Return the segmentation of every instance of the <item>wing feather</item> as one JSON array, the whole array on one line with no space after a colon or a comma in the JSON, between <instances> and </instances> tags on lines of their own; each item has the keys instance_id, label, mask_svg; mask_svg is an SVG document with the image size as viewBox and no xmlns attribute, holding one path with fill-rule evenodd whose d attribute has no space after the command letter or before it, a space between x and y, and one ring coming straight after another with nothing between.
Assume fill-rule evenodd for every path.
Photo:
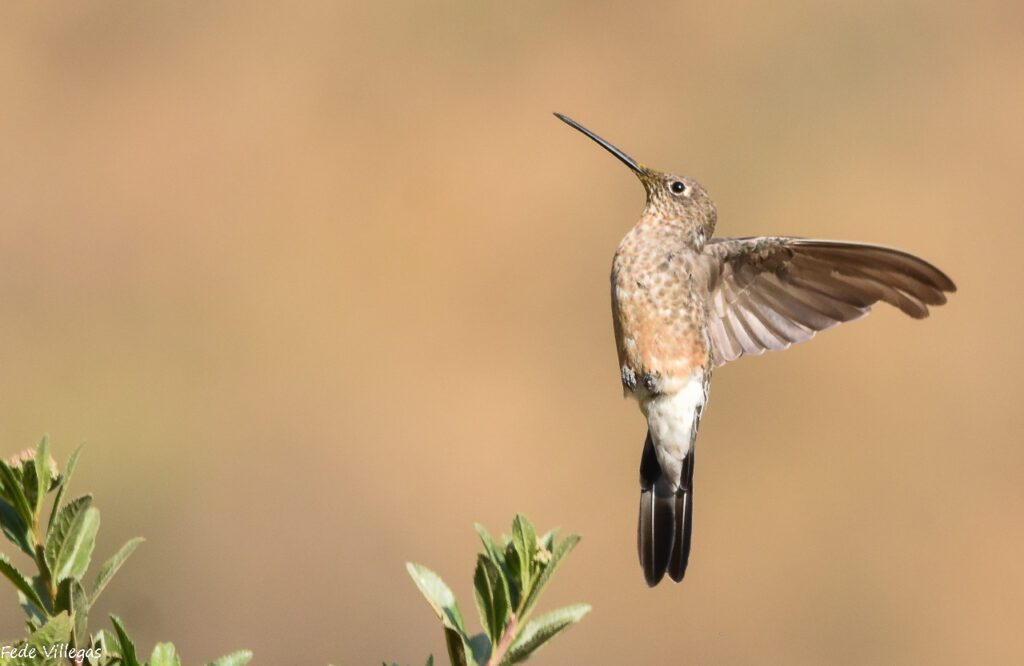
<instances>
[{"instance_id":1,"label":"wing feather","mask_svg":"<svg viewBox=\"0 0 1024 666\"><path fill-rule=\"evenodd\" d=\"M928 307L946 303L945 293L957 290L952 280L936 267L906 252L876 245L781 237L748 238L714 239L706 245L703 256L710 301L708 310L710 335L716 366L746 355L781 350L814 337L815 333L861 317L878 301L887 302L916 319L929 315Z\"/></svg>"}]
</instances>

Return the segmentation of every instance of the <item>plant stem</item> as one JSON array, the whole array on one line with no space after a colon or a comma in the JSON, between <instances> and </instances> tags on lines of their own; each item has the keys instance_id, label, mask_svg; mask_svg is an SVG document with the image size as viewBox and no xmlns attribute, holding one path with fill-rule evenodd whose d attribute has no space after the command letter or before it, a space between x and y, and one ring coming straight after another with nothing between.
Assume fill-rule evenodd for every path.
<instances>
[{"instance_id":1,"label":"plant stem","mask_svg":"<svg viewBox=\"0 0 1024 666\"><path fill-rule=\"evenodd\" d=\"M516 614L512 612L506 624L502 635L497 645L493 651L486 665L487 666L498 666L510 648L514 639L517 629L518 623Z\"/></svg>"}]
</instances>

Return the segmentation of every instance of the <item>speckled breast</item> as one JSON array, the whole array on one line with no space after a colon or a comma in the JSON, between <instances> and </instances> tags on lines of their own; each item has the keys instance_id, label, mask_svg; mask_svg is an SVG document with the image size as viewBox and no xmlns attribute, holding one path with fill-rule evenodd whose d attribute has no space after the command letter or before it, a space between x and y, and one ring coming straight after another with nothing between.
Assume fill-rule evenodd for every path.
<instances>
[{"instance_id":1,"label":"speckled breast","mask_svg":"<svg viewBox=\"0 0 1024 666\"><path fill-rule=\"evenodd\" d=\"M705 303L700 296L700 277L692 270L695 260L692 250L645 246L627 236L615 256L611 278L613 318L622 382L626 392L637 395L675 392L681 388L693 373L707 367L709 358Z\"/></svg>"}]
</instances>

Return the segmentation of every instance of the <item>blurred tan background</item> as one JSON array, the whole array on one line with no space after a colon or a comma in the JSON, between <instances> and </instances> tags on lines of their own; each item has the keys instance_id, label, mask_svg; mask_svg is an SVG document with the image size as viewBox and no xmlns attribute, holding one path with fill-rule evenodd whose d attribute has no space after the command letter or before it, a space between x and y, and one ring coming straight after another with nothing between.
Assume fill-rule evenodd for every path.
<instances>
[{"instance_id":1,"label":"blurred tan background","mask_svg":"<svg viewBox=\"0 0 1024 666\"><path fill-rule=\"evenodd\" d=\"M519 509L544 528L556 523L585 537L545 603L591 602L594 613L538 658L538 663L1007 663L1024 660L1024 472L1020 271L1024 159L1024 11L1020 3L652 3L630 9L615 3L192 3L5 5L0 23L0 443L11 454L49 432L62 460L80 440L89 442L73 488L94 491L104 519L97 556L106 557L129 535L148 537L98 609L123 615L147 652L156 639L174 639L191 664L249 646L260 664L415 664L444 650L439 627L402 568L407 559L426 563L448 579L475 625L471 586L476 520L499 533ZM686 582L647 589L635 558L636 476L645 424L620 395L606 284L612 252L642 208L642 190L623 166L550 115L569 113L646 163L700 178L719 203L721 234L777 233L873 241L918 252L953 275L961 291L927 321L913 321L888 308L783 354L746 359L717 372L699 443L694 550ZM0 596L0 635L17 635L22 625L12 590Z\"/></svg>"}]
</instances>

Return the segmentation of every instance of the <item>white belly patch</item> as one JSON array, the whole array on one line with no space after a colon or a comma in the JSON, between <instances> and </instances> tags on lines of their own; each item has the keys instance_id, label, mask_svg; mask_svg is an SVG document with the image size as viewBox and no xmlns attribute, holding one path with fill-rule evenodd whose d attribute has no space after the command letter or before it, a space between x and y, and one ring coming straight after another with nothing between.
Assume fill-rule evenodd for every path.
<instances>
[{"instance_id":1,"label":"white belly patch","mask_svg":"<svg viewBox=\"0 0 1024 666\"><path fill-rule=\"evenodd\" d=\"M670 394L661 394L641 400L641 408L647 419L657 458L664 474L674 487L678 487L681 477L683 459L689 453L697 423L696 415L698 410L703 408L706 398L703 372L697 372L690 376L678 391Z\"/></svg>"}]
</instances>

